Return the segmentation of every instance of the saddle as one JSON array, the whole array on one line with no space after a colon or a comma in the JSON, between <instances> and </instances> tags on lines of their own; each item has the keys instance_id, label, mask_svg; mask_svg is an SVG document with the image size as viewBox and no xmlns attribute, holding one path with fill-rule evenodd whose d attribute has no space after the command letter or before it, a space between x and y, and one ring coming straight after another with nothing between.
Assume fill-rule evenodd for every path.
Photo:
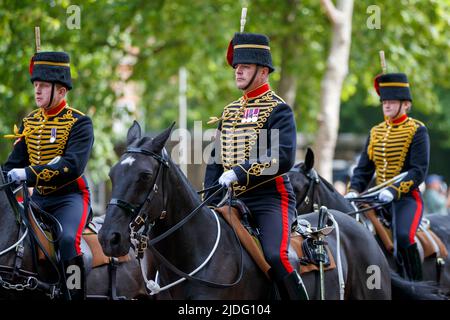
<instances>
[{"instance_id":1,"label":"saddle","mask_svg":"<svg viewBox=\"0 0 450 320\"><path fill-rule=\"evenodd\" d=\"M114 262L123 263L132 260L128 254L118 258L109 257L104 254L98 239L98 232L102 225L105 217L101 217L94 217L86 226L82 234L81 244L81 249L86 270L87 275L92 268L99 267L111 263L114 259ZM47 256L55 260L55 248L53 242L53 233L48 224L42 221L44 216L39 208L32 206L33 212L36 218L34 219L29 211L28 216L33 231L42 245L47 254L45 254L39 246L37 246L38 259L41 261L47 260Z\"/></svg>"},{"instance_id":2,"label":"saddle","mask_svg":"<svg viewBox=\"0 0 450 320\"><path fill-rule=\"evenodd\" d=\"M436 258L441 258L445 259L448 255L447 249L442 241L430 228L430 221L423 217L415 237L420 251L422 260L436 254ZM394 253L393 236L387 221L383 218L376 214L374 209L367 211L366 216L373 225L373 234L377 234L388 253Z\"/></svg>"},{"instance_id":3,"label":"saddle","mask_svg":"<svg viewBox=\"0 0 450 320\"><path fill-rule=\"evenodd\" d=\"M292 265L297 266L297 271L301 274L319 270L319 260L322 259L325 271L335 269L336 265L332 254L328 246L325 243L325 253L321 255L317 250L318 241L317 237L322 231L324 235L332 231L327 227L321 230L312 231L309 222L303 219L298 219L294 225L291 231L290 245L288 251L288 257ZM224 206L213 209L222 215L227 222L235 231L239 239L243 246L248 252L255 262L270 280L268 270L271 268L264 256L261 245L258 239L259 231L255 228L251 214L249 210L241 200L233 200L230 214L229 206Z\"/></svg>"}]
</instances>

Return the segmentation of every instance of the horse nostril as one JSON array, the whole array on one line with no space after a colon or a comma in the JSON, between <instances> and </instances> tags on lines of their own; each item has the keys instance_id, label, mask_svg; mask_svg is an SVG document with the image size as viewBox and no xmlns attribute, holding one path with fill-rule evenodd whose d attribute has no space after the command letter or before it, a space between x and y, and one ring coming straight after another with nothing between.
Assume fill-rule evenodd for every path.
<instances>
[{"instance_id":1,"label":"horse nostril","mask_svg":"<svg viewBox=\"0 0 450 320\"><path fill-rule=\"evenodd\" d=\"M119 233L115 232L116 233L113 233L110 239L110 243L113 245L118 245L120 242L121 237Z\"/></svg>"}]
</instances>

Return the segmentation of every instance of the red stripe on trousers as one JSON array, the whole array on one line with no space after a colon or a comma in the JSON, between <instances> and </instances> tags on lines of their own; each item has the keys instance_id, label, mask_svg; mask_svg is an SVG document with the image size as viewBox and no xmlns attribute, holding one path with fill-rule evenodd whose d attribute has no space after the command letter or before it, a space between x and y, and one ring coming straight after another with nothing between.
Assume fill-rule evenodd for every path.
<instances>
[{"instance_id":1,"label":"red stripe on trousers","mask_svg":"<svg viewBox=\"0 0 450 320\"><path fill-rule=\"evenodd\" d=\"M276 180L277 191L280 193L281 197L282 224L282 239L280 249L280 255L282 263L285 268L289 273L293 272L293 268L290 263L288 259L287 253L288 245L288 230L290 229L288 223L288 194L285 187L283 177L277 177Z\"/></svg>"},{"instance_id":2,"label":"red stripe on trousers","mask_svg":"<svg viewBox=\"0 0 450 320\"><path fill-rule=\"evenodd\" d=\"M412 195L415 200L417 205L416 210L414 216L413 222L410 229L409 234L409 240L410 244L414 244L415 242L414 237L419 224L423 205L422 200L417 190L412 190Z\"/></svg>"},{"instance_id":3,"label":"red stripe on trousers","mask_svg":"<svg viewBox=\"0 0 450 320\"><path fill-rule=\"evenodd\" d=\"M83 196L83 212L81 220L77 230L75 245L75 248L78 256L81 254L81 239L82 233L85 227L88 213L89 203L89 192L87 189L86 183L85 183L84 179L80 177L77 181L79 189L82 192Z\"/></svg>"}]
</instances>

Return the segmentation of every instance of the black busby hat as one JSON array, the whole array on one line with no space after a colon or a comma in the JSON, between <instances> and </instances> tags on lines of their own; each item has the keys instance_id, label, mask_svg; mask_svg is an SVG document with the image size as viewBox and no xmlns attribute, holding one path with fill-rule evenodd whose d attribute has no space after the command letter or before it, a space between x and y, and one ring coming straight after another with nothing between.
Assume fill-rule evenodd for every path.
<instances>
[{"instance_id":1,"label":"black busby hat","mask_svg":"<svg viewBox=\"0 0 450 320\"><path fill-rule=\"evenodd\" d=\"M32 58L30 64L30 68L31 82L38 81L42 81L54 83L58 83L64 85L68 90L72 89L71 75L70 70L70 58L68 54L64 52L37 52Z\"/></svg>"},{"instance_id":2,"label":"black busby hat","mask_svg":"<svg viewBox=\"0 0 450 320\"><path fill-rule=\"evenodd\" d=\"M263 34L243 33L235 33L235 34L229 45L227 53L227 58L228 64L234 68L237 64L255 64L267 67L269 68L269 73L273 72L274 68L272 65L272 59L269 44L269 38Z\"/></svg>"},{"instance_id":3,"label":"black busby hat","mask_svg":"<svg viewBox=\"0 0 450 320\"><path fill-rule=\"evenodd\" d=\"M378 75L375 79L374 84L376 92L380 96L381 100L407 100L412 101L412 98L407 77L405 73L389 73Z\"/></svg>"}]
</instances>

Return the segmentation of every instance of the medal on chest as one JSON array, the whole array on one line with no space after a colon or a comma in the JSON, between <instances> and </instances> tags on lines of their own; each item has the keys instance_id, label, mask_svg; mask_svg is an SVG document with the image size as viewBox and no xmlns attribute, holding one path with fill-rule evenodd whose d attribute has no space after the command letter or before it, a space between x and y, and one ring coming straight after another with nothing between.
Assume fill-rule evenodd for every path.
<instances>
[{"instance_id":1,"label":"medal on chest","mask_svg":"<svg viewBox=\"0 0 450 320\"><path fill-rule=\"evenodd\" d=\"M245 109L245 111L242 120L241 118L241 123L244 123L257 122L259 114L259 108L252 108L248 109Z\"/></svg>"},{"instance_id":2,"label":"medal on chest","mask_svg":"<svg viewBox=\"0 0 450 320\"><path fill-rule=\"evenodd\" d=\"M257 122L259 114L259 108L256 108L252 109L251 123L252 122Z\"/></svg>"},{"instance_id":3,"label":"medal on chest","mask_svg":"<svg viewBox=\"0 0 450 320\"><path fill-rule=\"evenodd\" d=\"M57 133L57 129L55 128L51 128L51 130L50 143L54 143L56 141Z\"/></svg>"}]
</instances>

